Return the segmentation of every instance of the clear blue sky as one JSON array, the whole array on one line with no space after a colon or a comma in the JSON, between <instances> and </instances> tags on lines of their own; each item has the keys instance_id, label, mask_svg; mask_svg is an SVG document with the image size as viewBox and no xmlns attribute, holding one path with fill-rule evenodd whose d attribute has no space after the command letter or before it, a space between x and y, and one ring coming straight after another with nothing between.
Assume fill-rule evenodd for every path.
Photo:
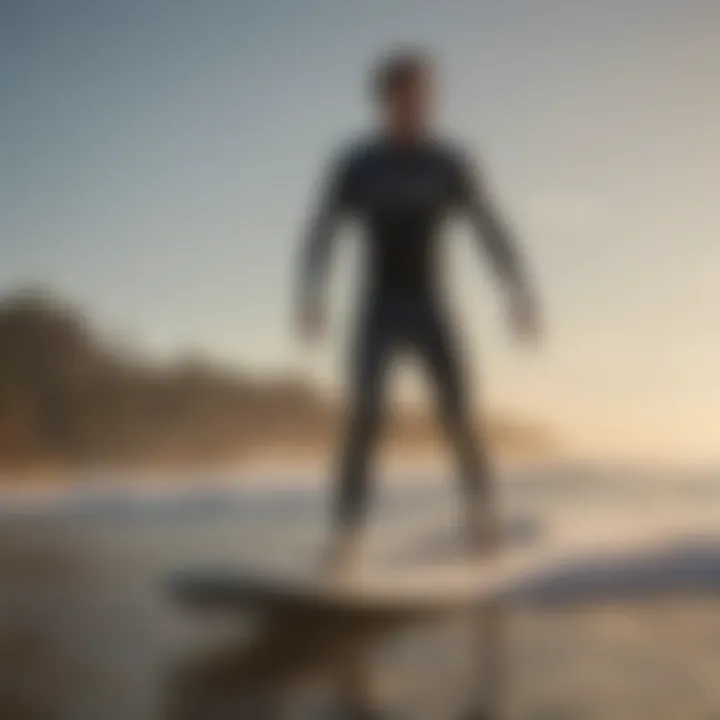
<instances>
[{"instance_id":1,"label":"clear blue sky","mask_svg":"<svg viewBox=\"0 0 720 720\"><path fill-rule=\"evenodd\" d=\"M128 336L143 350L164 355L196 348L230 362L274 369L314 370L323 382L338 383L346 312L336 313L337 330L328 349L308 357L288 331L291 288L300 230L326 157L342 137L362 129L371 117L364 93L365 72L376 54L398 43L421 43L436 51L442 62L445 102L442 123L482 157L501 205L512 219L545 295L550 334L541 354L520 353L502 336L502 315L490 274L476 261L468 235L453 234L451 268L473 358L483 367L476 388L491 404L556 424L579 453L696 459L720 458L720 323L720 204L717 200L720 43L720 5L714 0L178 0L4 0L0 6L0 289L5 292L29 282L43 283L83 307L100 326ZM332 290L346 308L358 258L348 242Z\"/></svg>"}]
</instances>

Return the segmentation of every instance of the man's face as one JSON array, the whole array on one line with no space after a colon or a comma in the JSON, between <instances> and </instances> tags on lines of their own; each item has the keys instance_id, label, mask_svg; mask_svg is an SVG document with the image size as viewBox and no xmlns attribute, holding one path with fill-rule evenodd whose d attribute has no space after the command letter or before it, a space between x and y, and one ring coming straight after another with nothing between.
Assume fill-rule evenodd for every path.
<instances>
[{"instance_id":1,"label":"man's face","mask_svg":"<svg viewBox=\"0 0 720 720\"><path fill-rule=\"evenodd\" d=\"M425 130L430 123L433 109L433 84L430 72L426 68L416 73L401 86L389 100L389 120L394 130L405 133L417 134Z\"/></svg>"}]
</instances>

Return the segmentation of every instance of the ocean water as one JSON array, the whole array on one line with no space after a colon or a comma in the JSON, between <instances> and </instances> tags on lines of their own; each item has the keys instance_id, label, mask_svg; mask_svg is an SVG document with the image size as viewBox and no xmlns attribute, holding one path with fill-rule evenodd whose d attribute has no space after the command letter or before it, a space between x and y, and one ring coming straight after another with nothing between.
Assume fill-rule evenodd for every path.
<instances>
[{"instance_id":1,"label":"ocean water","mask_svg":"<svg viewBox=\"0 0 720 720\"><path fill-rule=\"evenodd\" d=\"M263 718L268 698L259 705L253 689L266 679L257 675L267 658L270 691L281 718L334 718L337 690L324 675L290 683L289 658L298 648L284 645L288 638L270 639L254 651L255 617L194 612L177 604L168 591L168 580L177 570L221 564L295 568L316 564L327 535L328 485L318 474L270 471L160 477L98 473L42 488L22 488L8 482L0 493L0 718L91 720ZM507 551L573 549L579 560L562 566L503 607L503 648L488 643L479 653L502 652L504 702L509 718L720 718L720 602L720 472L546 466L502 473L496 485ZM427 627L412 628L369 645L367 661L387 718L458 718L470 699L489 689L478 675L477 644L466 618L450 618ZM441 562L452 555L458 505L454 479L432 471L383 475L374 496L367 541L367 563L404 555L417 563ZM310 666L330 635L355 631L318 627L291 630L311 651L296 662Z\"/></svg>"}]
</instances>

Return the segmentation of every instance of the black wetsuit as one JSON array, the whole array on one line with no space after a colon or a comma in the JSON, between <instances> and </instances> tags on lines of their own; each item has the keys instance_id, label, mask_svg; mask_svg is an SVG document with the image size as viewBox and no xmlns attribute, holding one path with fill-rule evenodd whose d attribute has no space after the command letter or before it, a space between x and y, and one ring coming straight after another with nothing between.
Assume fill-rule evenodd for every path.
<instances>
[{"instance_id":1,"label":"black wetsuit","mask_svg":"<svg viewBox=\"0 0 720 720\"><path fill-rule=\"evenodd\" d=\"M312 295L322 290L322 280L337 219L351 215L363 225L369 258L365 297L353 353L351 416L341 462L336 512L340 523L357 523L362 519L368 496L367 466L380 421L385 371L398 350L413 350L425 364L437 387L441 416L456 449L464 485L470 501L484 497L488 487L485 456L475 441L458 350L451 324L440 302L438 282L440 230L444 220L452 213L462 212L471 220L490 255L496 270L514 285L522 280L517 256L500 225L469 161L463 154L437 141L402 144L384 138L361 143L344 152L335 166L306 245L302 301L307 304L318 300Z\"/></svg>"}]
</instances>

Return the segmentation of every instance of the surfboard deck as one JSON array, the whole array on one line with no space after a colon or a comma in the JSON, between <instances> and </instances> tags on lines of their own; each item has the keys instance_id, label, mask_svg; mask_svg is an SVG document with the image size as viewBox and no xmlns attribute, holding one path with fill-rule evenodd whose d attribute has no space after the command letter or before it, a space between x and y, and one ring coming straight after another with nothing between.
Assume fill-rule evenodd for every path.
<instances>
[{"instance_id":1,"label":"surfboard deck","mask_svg":"<svg viewBox=\"0 0 720 720\"><path fill-rule=\"evenodd\" d=\"M415 538L411 542L392 548L382 564L372 563L359 567L356 575L340 580L327 577L319 566L290 569L240 564L236 566L195 568L177 573L171 579L171 590L177 599L191 606L222 607L244 611L365 614L400 614L441 612L478 601L512 585L512 578L527 577L539 564L529 559L542 540L542 528L533 518L513 517L502 524L503 554L495 559L468 560L457 529L447 528Z\"/></svg>"},{"instance_id":2,"label":"surfboard deck","mask_svg":"<svg viewBox=\"0 0 720 720\"><path fill-rule=\"evenodd\" d=\"M531 579L543 570L545 564L531 558L501 558L428 565L402 568L365 568L349 578L335 579L324 576L320 571L286 572L249 567L225 568L207 568L181 573L172 578L172 591L179 600L192 606L281 613L316 613L329 615L411 616L441 613L473 606L480 602L500 595Z\"/></svg>"}]
</instances>

